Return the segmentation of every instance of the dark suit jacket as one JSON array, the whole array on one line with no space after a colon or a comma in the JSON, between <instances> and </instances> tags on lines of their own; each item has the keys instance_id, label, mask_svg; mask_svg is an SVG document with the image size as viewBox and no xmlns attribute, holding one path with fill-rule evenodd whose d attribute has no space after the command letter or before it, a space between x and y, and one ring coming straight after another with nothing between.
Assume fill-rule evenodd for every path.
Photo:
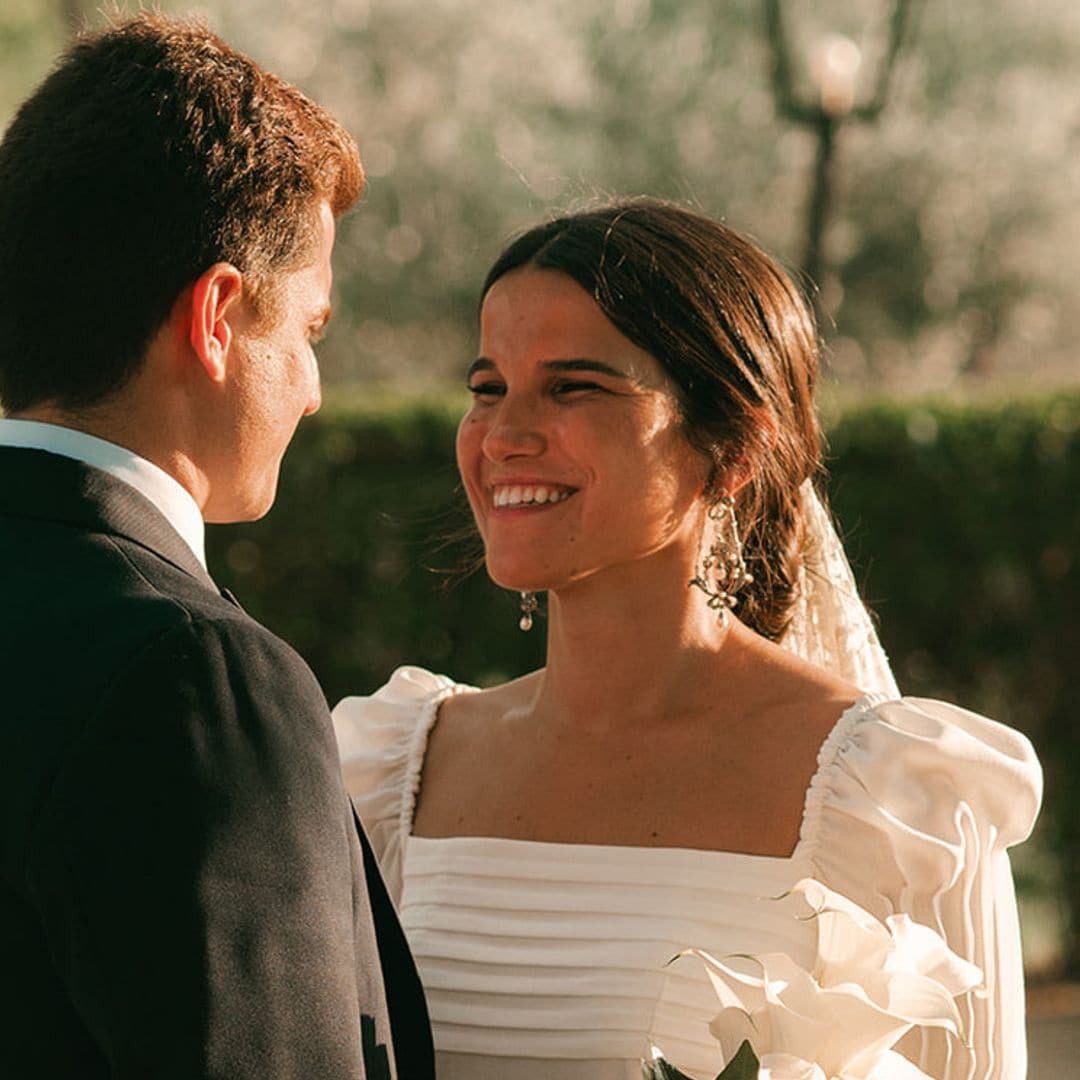
<instances>
[{"instance_id":1,"label":"dark suit jacket","mask_svg":"<svg viewBox=\"0 0 1080 1080\"><path fill-rule=\"evenodd\" d=\"M428 1019L414 965L342 783L326 702L311 672L292 650L222 595L164 517L136 490L96 469L41 451L0 448L0 1077L12 1080L198 1080L338 1080L389 1077L395 1060L398 1080L429 1080L434 1074Z\"/></svg>"}]
</instances>

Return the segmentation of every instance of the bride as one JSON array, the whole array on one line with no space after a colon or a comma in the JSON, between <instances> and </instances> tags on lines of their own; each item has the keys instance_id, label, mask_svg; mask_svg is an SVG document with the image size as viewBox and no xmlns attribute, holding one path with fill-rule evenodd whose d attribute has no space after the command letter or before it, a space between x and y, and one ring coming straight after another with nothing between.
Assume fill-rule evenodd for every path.
<instances>
[{"instance_id":1,"label":"bride","mask_svg":"<svg viewBox=\"0 0 1080 1080\"><path fill-rule=\"evenodd\" d=\"M334 712L347 781L376 850L428 989L441 1080L620 1080L636 1076L649 1038L685 1073L712 1078L721 1065L708 1025L718 1005L699 964L665 962L687 946L717 955L781 952L810 968L816 929L781 912L775 897L810 876L881 918L901 911L941 933L952 951L980 968L985 984L958 999L965 1038L914 1032L897 1048L932 1077L1023 1078L1025 1070L1022 976L1015 902L1006 849L1029 834L1040 802L1040 770L1024 737L952 704L900 698L820 496L822 441L813 401L819 344L805 303L777 263L725 225L665 203L638 199L558 219L524 234L499 257L483 286L479 355L467 372L473 402L458 428L458 464L494 582L521 593L521 630L539 620L537 594L547 593L547 665L539 671L482 691L415 668L401 668L375 696L345 699Z\"/></svg>"}]
</instances>

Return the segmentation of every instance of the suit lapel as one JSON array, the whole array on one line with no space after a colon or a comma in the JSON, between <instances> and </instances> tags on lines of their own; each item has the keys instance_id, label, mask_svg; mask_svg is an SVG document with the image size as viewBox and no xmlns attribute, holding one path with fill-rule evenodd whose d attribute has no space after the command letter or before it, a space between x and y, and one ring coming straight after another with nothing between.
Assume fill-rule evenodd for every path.
<instances>
[{"instance_id":1,"label":"suit lapel","mask_svg":"<svg viewBox=\"0 0 1080 1080\"><path fill-rule=\"evenodd\" d=\"M93 531L121 536L148 549L216 591L216 587L205 569L185 542L154 504L133 487L102 471L80 462L42 450L0 446L0 516L62 522Z\"/></svg>"}]
</instances>

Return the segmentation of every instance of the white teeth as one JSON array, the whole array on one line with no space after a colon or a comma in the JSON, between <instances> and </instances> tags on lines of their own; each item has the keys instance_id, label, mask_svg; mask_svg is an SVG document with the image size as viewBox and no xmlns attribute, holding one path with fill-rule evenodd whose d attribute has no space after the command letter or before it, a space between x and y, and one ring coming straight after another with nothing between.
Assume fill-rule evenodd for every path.
<instances>
[{"instance_id":1,"label":"white teeth","mask_svg":"<svg viewBox=\"0 0 1080 1080\"><path fill-rule=\"evenodd\" d=\"M493 503L496 508L530 505L554 504L565 500L572 494L571 490L538 485L532 486L516 486L498 487L493 490Z\"/></svg>"}]
</instances>

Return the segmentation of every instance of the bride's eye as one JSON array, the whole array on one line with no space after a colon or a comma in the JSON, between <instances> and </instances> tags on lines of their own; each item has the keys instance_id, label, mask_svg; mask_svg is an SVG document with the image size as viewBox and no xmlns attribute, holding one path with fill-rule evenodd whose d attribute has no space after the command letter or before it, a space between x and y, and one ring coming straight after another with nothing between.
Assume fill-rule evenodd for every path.
<instances>
[{"instance_id":1,"label":"bride's eye","mask_svg":"<svg viewBox=\"0 0 1080 1080\"><path fill-rule=\"evenodd\" d=\"M505 385L496 382L489 381L485 382L471 383L467 386L468 391L477 399L492 398L502 396L505 392Z\"/></svg>"},{"instance_id":2,"label":"bride's eye","mask_svg":"<svg viewBox=\"0 0 1080 1080\"><path fill-rule=\"evenodd\" d=\"M564 397L578 392L599 391L607 389L598 383L584 380L563 380L553 386L553 393L558 397Z\"/></svg>"}]
</instances>

